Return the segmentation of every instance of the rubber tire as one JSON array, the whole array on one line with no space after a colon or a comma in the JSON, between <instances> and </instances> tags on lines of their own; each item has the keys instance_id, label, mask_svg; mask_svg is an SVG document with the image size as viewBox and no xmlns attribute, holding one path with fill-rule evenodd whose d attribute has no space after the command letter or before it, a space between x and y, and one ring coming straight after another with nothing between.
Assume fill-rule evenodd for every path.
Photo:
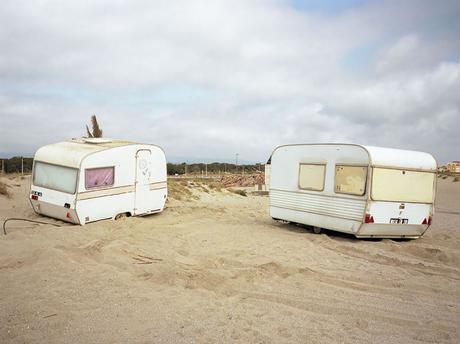
<instances>
[{"instance_id":1,"label":"rubber tire","mask_svg":"<svg viewBox=\"0 0 460 344\"><path fill-rule=\"evenodd\" d=\"M121 220L119 219L125 218L127 217L127 213L119 213L121 214L117 214L114 219L117 220Z\"/></svg>"},{"instance_id":2,"label":"rubber tire","mask_svg":"<svg viewBox=\"0 0 460 344\"><path fill-rule=\"evenodd\" d=\"M322 228L320 227L313 226L313 227L312 229L315 234L321 234L322 230Z\"/></svg>"}]
</instances>

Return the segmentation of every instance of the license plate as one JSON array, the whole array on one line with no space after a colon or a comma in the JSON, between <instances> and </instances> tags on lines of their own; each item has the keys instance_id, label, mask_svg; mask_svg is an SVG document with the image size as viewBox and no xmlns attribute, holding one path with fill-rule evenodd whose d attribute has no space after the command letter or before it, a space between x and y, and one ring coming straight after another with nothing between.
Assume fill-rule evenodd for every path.
<instances>
[{"instance_id":1,"label":"license plate","mask_svg":"<svg viewBox=\"0 0 460 344\"><path fill-rule=\"evenodd\" d=\"M391 218L390 220L390 224L408 224L408 219L400 218Z\"/></svg>"}]
</instances>

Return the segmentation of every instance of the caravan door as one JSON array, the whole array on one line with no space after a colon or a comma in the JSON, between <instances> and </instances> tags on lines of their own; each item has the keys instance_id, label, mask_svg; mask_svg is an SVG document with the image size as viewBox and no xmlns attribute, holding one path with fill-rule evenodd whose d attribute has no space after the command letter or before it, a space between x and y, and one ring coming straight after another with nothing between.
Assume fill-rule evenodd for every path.
<instances>
[{"instance_id":1,"label":"caravan door","mask_svg":"<svg viewBox=\"0 0 460 344\"><path fill-rule=\"evenodd\" d=\"M152 205L150 203L150 181L152 173L152 159L150 150L138 150L136 154L136 170L135 193L135 197L134 214L137 215L143 214L148 212L152 209Z\"/></svg>"}]
</instances>

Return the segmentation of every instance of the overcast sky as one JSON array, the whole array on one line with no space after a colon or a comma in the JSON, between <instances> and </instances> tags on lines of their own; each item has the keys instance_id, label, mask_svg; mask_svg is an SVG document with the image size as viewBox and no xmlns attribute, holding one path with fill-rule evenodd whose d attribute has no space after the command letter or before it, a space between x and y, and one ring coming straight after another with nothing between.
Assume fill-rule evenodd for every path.
<instances>
[{"instance_id":1,"label":"overcast sky","mask_svg":"<svg viewBox=\"0 0 460 344\"><path fill-rule=\"evenodd\" d=\"M2 0L0 7L0 153L33 154L39 146L83 135L91 115L96 114L106 137L128 139L161 145L169 157L234 159L236 152L243 161L265 161L275 146L279 144L313 142L351 142L432 152L440 163L460 157L460 1L359 1L355 0L329 1L254 1L250 0L156 1L15 1Z\"/></svg>"}]
</instances>

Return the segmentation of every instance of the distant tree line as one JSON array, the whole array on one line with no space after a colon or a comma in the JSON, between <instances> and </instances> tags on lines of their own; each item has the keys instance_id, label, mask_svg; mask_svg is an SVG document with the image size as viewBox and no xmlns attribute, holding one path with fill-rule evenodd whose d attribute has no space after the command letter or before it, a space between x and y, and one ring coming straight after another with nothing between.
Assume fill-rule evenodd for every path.
<instances>
[{"instance_id":1,"label":"distant tree line","mask_svg":"<svg viewBox=\"0 0 460 344\"><path fill-rule=\"evenodd\" d=\"M260 171L264 172L264 167L262 164L244 165L238 165L227 163L219 163L215 162L210 164L198 163L189 164L183 163L167 163L167 171L168 175L174 175L176 174L181 175L186 173L189 174L198 174L205 173L207 168L208 174L227 173L250 173L254 173ZM1 168L1 161L4 160L4 172L8 173L21 172L21 157L15 157L7 159L0 159L0 170ZM32 170L33 158L24 157L24 172L29 174Z\"/></svg>"},{"instance_id":2,"label":"distant tree line","mask_svg":"<svg viewBox=\"0 0 460 344\"><path fill-rule=\"evenodd\" d=\"M13 157L8 159L0 159L0 170L2 167L2 160L3 160L3 164L4 172L8 173L21 172L22 157ZM25 174L26 173L30 173L32 170L33 158L29 158L25 157L23 159L24 166L23 166Z\"/></svg>"}]
</instances>

